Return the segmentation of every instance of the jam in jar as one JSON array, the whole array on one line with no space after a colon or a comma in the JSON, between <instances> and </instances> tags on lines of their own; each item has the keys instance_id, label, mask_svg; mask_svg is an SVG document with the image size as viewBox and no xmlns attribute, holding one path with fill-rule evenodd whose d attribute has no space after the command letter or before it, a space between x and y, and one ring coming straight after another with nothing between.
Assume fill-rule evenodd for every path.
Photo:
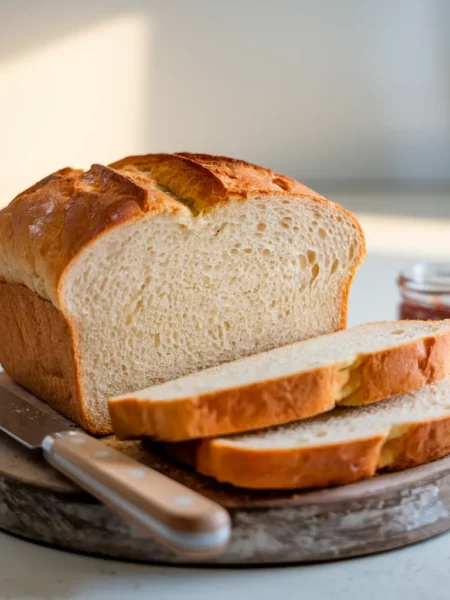
<instances>
[{"instance_id":1,"label":"jam in jar","mask_svg":"<svg viewBox=\"0 0 450 600\"><path fill-rule=\"evenodd\" d=\"M426 263L419 263L400 273L397 281L401 296L401 303L399 309L399 318L406 319L438 320L450 318L450 264Z\"/></svg>"}]
</instances>

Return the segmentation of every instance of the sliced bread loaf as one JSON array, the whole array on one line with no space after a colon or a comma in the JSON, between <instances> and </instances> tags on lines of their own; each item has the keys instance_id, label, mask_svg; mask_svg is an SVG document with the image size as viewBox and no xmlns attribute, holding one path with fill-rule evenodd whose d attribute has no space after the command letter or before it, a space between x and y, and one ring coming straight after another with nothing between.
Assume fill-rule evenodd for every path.
<instances>
[{"instance_id":1,"label":"sliced bread loaf","mask_svg":"<svg viewBox=\"0 0 450 600\"><path fill-rule=\"evenodd\" d=\"M345 484L372 477L380 469L401 470L435 460L450 453L450 379L439 382L389 400L358 408L338 408L328 414L272 429L232 437L164 445L168 452L177 458L194 465L199 472L236 486L258 489L280 489L324 487Z\"/></svg>"},{"instance_id":2,"label":"sliced bread loaf","mask_svg":"<svg viewBox=\"0 0 450 600\"><path fill-rule=\"evenodd\" d=\"M347 211L290 178L246 162L223 157L181 153L126 158L108 167L95 164L87 173L64 168L21 194L0 214L0 361L10 377L95 434L110 432L106 397L139 389L218 364L345 327L350 283L365 254L364 238L357 220Z\"/></svg>"},{"instance_id":3,"label":"sliced bread loaf","mask_svg":"<svg viewBox=\"0 0 450 600\"><path fill-rule=\"evenodd\" d=\"M177 441L247 431L280 424L309 417L334 408L336 404L359 405L373 402L418 388L450 375L450 320L438 322L414 321L398 321L368 324L287 346L222 365L156 386L110 399L109 406L113 428L118 437L127 438L149 436L168 441Z\"/></svg>"}]
</instances>

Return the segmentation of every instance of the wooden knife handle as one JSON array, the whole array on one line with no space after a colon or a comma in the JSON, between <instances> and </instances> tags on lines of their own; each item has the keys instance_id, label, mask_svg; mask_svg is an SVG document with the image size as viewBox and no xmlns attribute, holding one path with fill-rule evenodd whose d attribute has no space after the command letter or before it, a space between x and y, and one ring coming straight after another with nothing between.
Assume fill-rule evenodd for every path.
<instances>
[{"instance_id":1,"label":"wooden knife handle","mask_svg":"<svg viewBox=\"0 0 450 600\"><path fill-rule=\"evenodd\" d=\"M136 461L119 451L110 448L101 442L81 432L69 431L50 435L45 438L42 445L46 460L54 467L123 517L140 528L144 533L176 551L184 554L200 556L217 554L228 542L230 535L230 517L224 508L175 481Z\"/></svg>"}]
</instances>

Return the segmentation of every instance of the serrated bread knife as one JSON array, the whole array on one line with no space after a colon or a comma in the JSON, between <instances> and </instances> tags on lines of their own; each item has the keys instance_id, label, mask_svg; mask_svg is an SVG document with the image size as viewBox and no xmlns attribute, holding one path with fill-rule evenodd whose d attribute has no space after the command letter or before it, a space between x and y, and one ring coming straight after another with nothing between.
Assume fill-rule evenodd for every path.
<instances>
[{"instance_id":1,"label":"serrated bread knife","mask_svg":"<svg viewBox=\"0 0 450 600\"><path fill-rule=\"evenodd\" d=\"M124 518L138 527L142 532L174 550L187 555L214 555L221 551L228 542L231 532L229 515L224 508L175 481L144 465L88 435L41 401L21 389L2 374L0 378L0 429L32 451L42 449L46 461L74 482Z\"/></svg>"}]
</instances>

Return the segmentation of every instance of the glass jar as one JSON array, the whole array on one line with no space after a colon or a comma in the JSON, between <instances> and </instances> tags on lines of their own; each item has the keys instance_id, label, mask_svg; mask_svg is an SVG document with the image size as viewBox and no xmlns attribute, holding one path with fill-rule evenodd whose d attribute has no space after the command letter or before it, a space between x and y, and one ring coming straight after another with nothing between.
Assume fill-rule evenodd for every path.
<instances>
[{"instance_id":1,"label":"glass jar","mask_svg":"<svg viewBox=\"0 0 450 600\"><path fill-rule=\"evenodd\" d=\"M450 317L450 264L426 263L418 263L400 273L397 281L401 296L401 303L399 307L399 318L406 319L440 320Z\"/></svg>"}]
</instances>

